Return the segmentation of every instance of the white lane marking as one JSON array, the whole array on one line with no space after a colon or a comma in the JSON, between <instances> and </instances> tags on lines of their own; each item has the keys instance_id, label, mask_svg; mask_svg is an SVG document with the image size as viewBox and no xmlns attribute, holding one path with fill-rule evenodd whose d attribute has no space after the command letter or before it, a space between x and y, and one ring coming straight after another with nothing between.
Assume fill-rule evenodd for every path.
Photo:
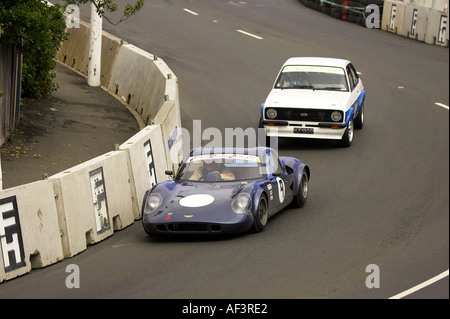
<instances>
[{"instance_id":1,"label":"white lane marking","mask_svg":"<svg viewBox=\"0 0 450 319\"><path fill-rule=\"evenodd\" d=\"M193 11L186 8L183 8L184 11L196 16L200 15L199 14Z\"/></svg>"},{"instance_id":2,"label":"white lane marking","mask_svg":"<svg viewBox=\"0 0 450 319\"><path fill-rule=\"evenodd\" d=\"M389 298L390 299L400 299L421 289L436 282L448 276L449 276L449 270L447 270L442 273L422 283L403 292Z\"/></svg>"},{"instance_id":3,"label":"white lane marking","mask_svg":"<svg viewBox=\"0 0 450 319\"><path fill-rule=\"evenodd\" d=\"M449 106L446 105L438 102L436 102L435 105L439 106L448 110L449 110Z\"/></svg>"},{"instance_id":4,"label":"white lane marking","mask_svg":"<svg viewBox=\"0 0 450 319\"><path fill-rule=\"evenodd\" d=\"M239 29L237 30L236 31L246 35L257 39L262 40L263 38L258 36L242 30Z\"/></svg>"},{"instance_id":5,"label":"white lane marking","mask_svg":"<svg viewBox=\"0 0 450 319\"><path fill-rule=\"evenodd\" d=\"M131 244L120 244L112 246L112 248L118 248L130 245Z\"/></svg>"}]
</instances>

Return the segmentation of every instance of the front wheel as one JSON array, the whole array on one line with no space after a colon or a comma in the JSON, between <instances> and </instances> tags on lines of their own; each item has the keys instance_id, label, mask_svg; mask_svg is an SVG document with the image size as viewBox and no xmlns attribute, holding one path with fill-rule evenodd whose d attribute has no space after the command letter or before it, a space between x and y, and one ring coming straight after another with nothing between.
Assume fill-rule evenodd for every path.
<instances>
[{"instance_id":1,"label":"front wheel","mask_svg":"<svg viewBox=\"0 0 450 319\"><path fill-rule=\"evenodd\" d=\"M263 196L261 196L257 209L255 219L254 217L253 231L258 233L263 231L267 223L268 219L268 207L266 198Z\"/></svg>"},{"instance_id":2,"label":"front wheel","mask_svg":"<svg viewBox=\"0 0 450 319\"><path fill-rule=\"evenodd\" d=\"M338 146L343 147L350 147L353 141L354 131L354 126L353 119L351 119L348 124L343 135L342 139L337 142Z\"/></svg>"},{"instance_id":3,"label":"front wheel","mask_svg":"<svg viewBox=\"0 0 450 319\"><path fill-rule=\"evenodd\" d=\"M355 119L354 125L355 129L357 129L358 130L363 128L364 120L364 102L362 102L362 104L360 108L360 110L358 114Z\"/></svg>"}]
</instances>

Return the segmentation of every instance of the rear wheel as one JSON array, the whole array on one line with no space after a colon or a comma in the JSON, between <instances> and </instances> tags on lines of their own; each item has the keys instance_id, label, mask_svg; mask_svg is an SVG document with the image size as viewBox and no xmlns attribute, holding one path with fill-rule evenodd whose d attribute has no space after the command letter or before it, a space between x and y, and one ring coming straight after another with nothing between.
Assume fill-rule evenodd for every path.
<instances>
[{"instance_id":1,"label":"rear wheel","mask_svg":"<svg viewBox=\"0 0 450 319\"><path fill-rule=\"evenodd\" d=\"M254 219L253 230L258 233L263 231L267 223L268 219L268 207L266 198L263 196L261 196L258 205L255 218Z\"/></svg>"},{"instance_id":2,"label":"rear wheel","mask_svg":"<svg viewBox=\"0 0 450 319\"><path fill-rule=\"evenodd\" d=\"M299 187L297 194L294 198L293 203L295 207L302 207L306 202L308 197L309 187L309 179L307 174L305 170L303 170L301 179Z\"/></svg>"}]
</instances>

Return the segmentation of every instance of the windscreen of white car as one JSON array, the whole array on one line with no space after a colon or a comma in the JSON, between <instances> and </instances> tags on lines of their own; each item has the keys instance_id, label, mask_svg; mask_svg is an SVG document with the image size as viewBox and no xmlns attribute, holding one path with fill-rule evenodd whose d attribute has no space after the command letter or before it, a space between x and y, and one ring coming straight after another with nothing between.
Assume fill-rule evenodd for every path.
<instances>
[{"instance_id":1,"label":"windscreen of white car","mask_svg":"<svg viewBox=\"0 0 450 319\"><path fill-rule=\"evenodd\" d=\"M295 65L293 66L285 66L281 72L275 84L275 89L304 89L313 90L348 91L347 81L344 69L337 67L315 66L309 66Z\"/></svg>"}]
</instances>

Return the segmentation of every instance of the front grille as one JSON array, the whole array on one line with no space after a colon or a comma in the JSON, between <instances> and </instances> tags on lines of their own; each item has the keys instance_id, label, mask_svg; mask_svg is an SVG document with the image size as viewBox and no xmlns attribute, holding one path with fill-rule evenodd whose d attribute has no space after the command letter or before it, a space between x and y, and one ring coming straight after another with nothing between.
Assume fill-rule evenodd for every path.
<instances>
[{"instance_id":1,"label":"front grille","mask_svg":"<svg viewBox=\"0 0 450 319\"><path fill-rule=\"evenodd\" d=\"M202 223L171 223L169 224L162 224L157 226L158 231L181 232L216 232L221 231L221 225Z\"/></svg>"},{"instance_id":2,"label":"front grille","mask_svg":"<svg viewBox=\"0 0 450 319\"><path fill-rule=\"evenodd\" d=\"M308 109L286 108L274 108L277 112L277 117L273 120L285 120L296 121L317 122L332 122L331 115L335 110ZM267 115L266 118L267 120Z\"/></svg>"}]
</instances>

